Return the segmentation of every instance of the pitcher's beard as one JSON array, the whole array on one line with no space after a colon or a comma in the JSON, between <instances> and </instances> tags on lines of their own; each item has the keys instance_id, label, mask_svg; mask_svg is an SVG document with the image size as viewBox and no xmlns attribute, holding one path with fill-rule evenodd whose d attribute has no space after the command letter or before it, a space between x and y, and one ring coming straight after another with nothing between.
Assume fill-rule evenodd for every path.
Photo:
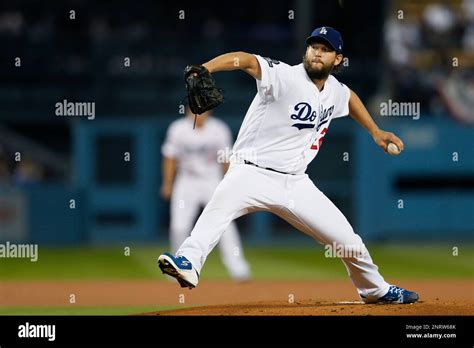
<instances>
[{"instance_id":1,"label":"pitcher's beard","mask_svg":"<svg viewBox=\"0 0 474 348\"><path fill-rule=\"evenodd\" d=\"M306 71L308 76L312 79L322 80L323 79L327 79L333 68L333 66L324 66L319 70L314 69L311 67L311 63L305 59L304 58L303 64L304 62L304 67Z\"/></svg>"}]
</instances>

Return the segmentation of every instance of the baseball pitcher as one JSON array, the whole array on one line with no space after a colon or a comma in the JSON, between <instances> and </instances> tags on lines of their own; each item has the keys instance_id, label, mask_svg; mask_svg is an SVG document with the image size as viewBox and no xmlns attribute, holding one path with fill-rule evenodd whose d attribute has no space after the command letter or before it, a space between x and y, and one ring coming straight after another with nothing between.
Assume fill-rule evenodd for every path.
<instances>
[{"instance_id":1,"label":"baseball pitcher","mask_svg":"<svg viewBox=\"0 0 474 348\"><path fill-rule=\"evenodd\" d=\"M232 221L242 215L256 211L269 211L281 217L296 228L324 245L335 245L345 251L341 258L360 297L367 303L413 303L419 299L419 294L388 283L383 278L361 239L341 212L317 187L305 172L307 166L316 156L333 119L349 115L367 130L376 144L386 151L391 142L403 151L403 143L395 134L379 129L356 93L335 78L332 74L339 69L343 59L343 41L340 33L331 27L326 26L315 29L306 40L307 47L302 63L292 66L279 61L243 52L228 53L215 58L201 66L188 66L185 71L185 78L191 110L198 114L219 104L223 100L220 90L216 88L211 73L235 70L243 70L255 79L257 92L248 110L233 148L230 169L218 186L191 233L174 255L166 253L159 256L158 264L163 272L176 278L182 287L194 288L198 283L200 273L207 256L217 243Z\"/></svg>"}]
</instances>

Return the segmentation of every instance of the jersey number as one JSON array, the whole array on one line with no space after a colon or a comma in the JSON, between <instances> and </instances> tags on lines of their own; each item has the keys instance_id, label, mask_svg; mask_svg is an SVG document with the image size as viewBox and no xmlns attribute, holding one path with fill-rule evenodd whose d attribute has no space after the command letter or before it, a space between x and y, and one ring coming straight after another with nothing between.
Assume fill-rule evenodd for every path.
<instances>
[{"instance_id":1,"label":"jersey number","mask_svg":"<svg viewBox=\"0 0 474 348\"><path fill-rule=\"evenodd\" d=\"M315 141L311 147L312 150L318 150L321 146L325 135L327 131L327 128L325 128L321 131L320 135L322 135Z\"/></svg>"}]
</instances>

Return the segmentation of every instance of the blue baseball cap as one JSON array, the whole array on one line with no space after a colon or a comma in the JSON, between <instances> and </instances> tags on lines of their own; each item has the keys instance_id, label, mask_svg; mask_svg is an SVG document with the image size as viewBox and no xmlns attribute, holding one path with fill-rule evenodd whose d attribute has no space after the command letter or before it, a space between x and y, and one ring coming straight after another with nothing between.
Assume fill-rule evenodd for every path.
<instances>
[{"instance_id":1,"label":"blue baseball cap","mask_svg":"<svg viewBox=\"0 0 474 348\"><path fill-rule=\"evenodd\" d=\"M328 26L324 26L322 27L316 28L306 40L306 43L309 45L313 40L317 39L321 39L328 43L336 52L338 54L342 53L343 46L343 42L341 34L333 28Z\"/></svg>"}]
</instances>

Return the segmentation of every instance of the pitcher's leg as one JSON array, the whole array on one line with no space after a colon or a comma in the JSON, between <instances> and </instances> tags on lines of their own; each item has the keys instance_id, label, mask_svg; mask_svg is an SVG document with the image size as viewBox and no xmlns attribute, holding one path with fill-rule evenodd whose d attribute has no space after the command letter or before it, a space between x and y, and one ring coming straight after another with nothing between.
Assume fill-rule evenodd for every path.
<instances>
[{"instance_id":1,"label":"pitcher's leg","mask_svg":"<svg viewBox=\"0 0 474 348\"><path fill-rule=\"evenodd\" d=\"M370 298L378 298L388 292L389 285L380 274L377 267L373 262L369 253L359 235L355 234L352 227L339 209L314 185L310 179L306 178L294 183L293 189L289 191L289 199L293 202L288 211L295 216L293 223L300 224L300 229L325 245L336 249L334 255L341 258L347 269L350 276L360 295Z\"/></svg>"},{"instance_id":2,"label":"pitcher's leg","mask_svg":"<svg viewBox=\"0 0 474 348\"><path fill-rule=\"evenodd\" d=\"M245 214L256 207L263 207L274 199L275 195L279 194L271 184L264 171L248 165L238 164L231 167L215 191L210 201L206 206L193 229L191 236L187 238L179 249L176 255L186 257L193 265L199 273L208 255L219 241L222 235L229 225L231 221Z\"/></svg>"},{"instance_id":3,"label":"pitcher's leg","mask_svg":"<svg viewBox=\"0 0 474 348\"><path fill-rule=\"evenodd\" d=\"M235 221L234 221L229 224L219 243L220 254L222 261L233 279L240 280L245 280L250 278L250 267L244 256L244 252L242 247L241 240Z\"/></svg>"}]
</instances>

